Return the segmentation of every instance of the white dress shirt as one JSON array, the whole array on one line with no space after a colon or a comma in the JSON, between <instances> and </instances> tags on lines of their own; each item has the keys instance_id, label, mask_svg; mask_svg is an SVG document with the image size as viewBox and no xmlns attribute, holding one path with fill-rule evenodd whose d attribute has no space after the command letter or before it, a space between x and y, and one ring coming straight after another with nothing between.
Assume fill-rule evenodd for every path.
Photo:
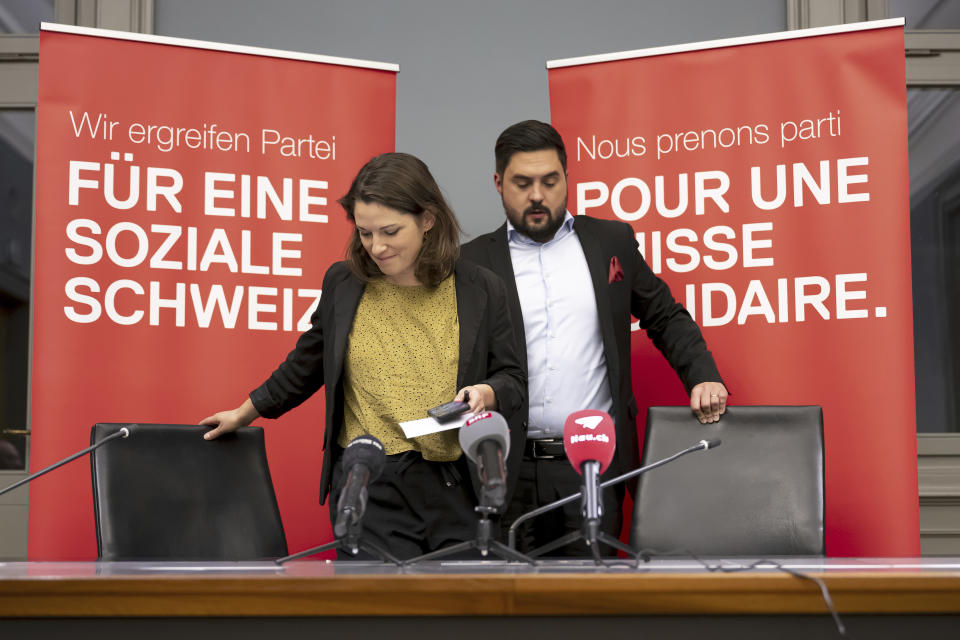
<instances>
[{"instance_id":1,"label":"white dress shirt","mask_svg":"<svg viewBox=\"0 0 960 640\"><path fill-rule=\"evenodd\" d=\"M527 436L533 439L562 437L565 420L574 411L589 409L611 412L612 401L593 285L586 260L570 214L566 212L564 223L549 242L538 243L519 232L507 221L507 238L524 322L528 367L529 413Z\"/></svg>"}]
</instances>

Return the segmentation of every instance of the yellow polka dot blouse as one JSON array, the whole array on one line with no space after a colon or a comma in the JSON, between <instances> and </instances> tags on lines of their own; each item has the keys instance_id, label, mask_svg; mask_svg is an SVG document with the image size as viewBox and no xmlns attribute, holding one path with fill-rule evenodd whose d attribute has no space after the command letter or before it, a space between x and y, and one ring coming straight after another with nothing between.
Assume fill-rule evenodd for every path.
<instances>
[{"instance_id":1,"label":"yellow polka dot blouse","mask_svg":"<svg viewBox=\"0 0 960 640\"><path fill-rule=\"evenodd\" d=\"M459 355L459 330L454 276L452 275L434 288L419 286L398 286L379 279L369 282L360 301L349 338L344 371L344 423L338 442L343 448L359 435L370 434L382 441L388 456L415 449L427 460L450 461L461 457L456 429L408 440L404 436L398 422L426 417L426 409L450 401L455 396Z\"/></svg>"}]
</instances>

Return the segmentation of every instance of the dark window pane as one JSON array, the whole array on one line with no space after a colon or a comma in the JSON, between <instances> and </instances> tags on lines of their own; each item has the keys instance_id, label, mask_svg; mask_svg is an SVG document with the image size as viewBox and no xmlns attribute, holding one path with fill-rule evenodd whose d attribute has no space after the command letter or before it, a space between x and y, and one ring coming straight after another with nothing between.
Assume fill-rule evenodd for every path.
<instances>
[{"instance_id":1,"label":"dark window pane","mask_svg":"<svg viewBox=\"0 0 960 640\"><path fill-rule=\"evenodd\" d=\"M38 34L40 22L54 22L54 0L0 0L0 34Z\"/></svg>"},{"instance_id":2,"label":"dark window pane","mask_svg":"<svg viewBox=\"0 0 960 640\"><path fill-rule=\"evenodd\" d=\"M22 433L11 433L7 431L0 430L0 470L13 470L26 471L26 466L27 450L26 435ZM0 480L0 485L7 485L7 479Z\"/></svg>"},{"instance_id":3,"label":"dark window pane","mask_svg":"<svg viewBox=\"0 0 960 640\"><path fill-rule=\"evenodd\" d=\"M960 384L960 336L956 333L960 323L960 126L960 89L910 88L907 96L909 127L911 238L918 432L960 431L959 404L955 396Z\"/></svg>"},{"instance_id":4,"label":"dark window pane","mask_svg":"<svg viewBox=\"0 0 960 640\"><path fill-rule=\"evenodd\" d=\"M905 17L905 28L909 30L925 30L960 29L960 3L955 0L888 0L888 15L892 17Z\"/></svg>"},{"instance_id":5,"label":"dark window pane","mask_svg":"<svg viewBox=\"0 0 960 640\"><path fill-rule=\"evenodd\" d=\"M0 293L25 302L29 295L31 239L31 214L35 121L35 112L31 110L2 110L0 114Z\"/></svg>"},{"instance_id":6,"label":"dark window pane","mask_svg":"<svg viewBox=\"0 0 960 640\"><path fill-rule=\"evenodd\" d=\"M32 186L36 113L31 110L2 110L0 114L0 354L0 431L26 429L27 373L29 338L29 303L31 254ZM23 455L22 436L0 439L0 456L6 460L12 456L11 445Z\"/></svg>"}]
</instances>

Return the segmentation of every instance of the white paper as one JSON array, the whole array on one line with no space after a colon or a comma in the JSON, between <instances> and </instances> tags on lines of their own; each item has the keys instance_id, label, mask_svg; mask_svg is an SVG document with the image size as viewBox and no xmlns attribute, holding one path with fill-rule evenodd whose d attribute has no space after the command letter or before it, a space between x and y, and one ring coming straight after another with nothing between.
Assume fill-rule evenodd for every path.
<instances>
[{"instance_id":1,"label":"white paper","mask_svg":"<svg viewBox=\"0 0 960 640\"><path fill-rule=\"evenodd\" d=\"M458 428L463 426L468 419L475 415L468 412L461 417L447 422L441 423L430 417L398 423L408 439L442 431Z\"/></svg>"}]
</instances>

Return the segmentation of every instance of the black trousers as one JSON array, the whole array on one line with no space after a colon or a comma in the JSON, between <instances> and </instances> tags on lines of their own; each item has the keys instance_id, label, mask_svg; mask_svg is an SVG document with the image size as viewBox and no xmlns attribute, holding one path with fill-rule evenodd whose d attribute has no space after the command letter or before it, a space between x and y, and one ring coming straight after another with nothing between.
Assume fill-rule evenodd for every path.
<instances>
[{"instance_id":1,"label":"black trousers","mask_svg":"<svg viewBox=\"0 0 960 640\"><path fill-rule=\"evenodd\" d=\"M502 520L502 530L505 538L509 527L519 516L533 509L582 490L582 478L565 459L534 459L526 456L522 462L515 492ZM528 552L555 540L568 533L581 530L583 521L581 500L576 500L521 524L517 531L517 549L522 552ZM602 509L601 530L618 539L623 524L622 507L624 496L623 483L603 490L601 498ZM590 552L585 543L581 540L548 553L546 557L590 557ZM601 552L607 555L614 555L616 550L601 544ZM604 478L611 476L609 469Z\"/></svg>"},{"instance_id":2,"label":"black trousers","mask_svg":"<svg viewBox=\"0 0 960 640\"><path fill-rule=\"evenodd\" d=\"M465 456L453 462L435 462L424 460L418 452L409 451L400 454L386 456L386 464L380 477L368 485L368 500L363 521L363 539L383 547L399 559L404 560L475 538L478 517L473 507L477 504ZM331 523L335 522L338 502L346 477L339 455L333 470L333 479L329 503ZM374 559L362 551L356 556L339 550L336 559ZM473 553L456 557L474 557Z\"/></svg>"}]
</instances>

